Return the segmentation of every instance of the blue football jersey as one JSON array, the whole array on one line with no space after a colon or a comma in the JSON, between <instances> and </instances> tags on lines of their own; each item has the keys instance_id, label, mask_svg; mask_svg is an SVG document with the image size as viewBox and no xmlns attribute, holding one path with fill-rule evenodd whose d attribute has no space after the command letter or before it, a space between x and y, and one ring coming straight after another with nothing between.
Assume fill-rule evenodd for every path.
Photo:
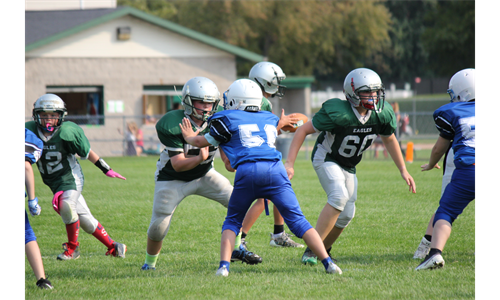
<instances>
[{"instance_id":1,"label":"blue football jersey","mask_svg":"<svg viewBox=\"0 0 500 300\"><path fill-rule=\"evenodd\" d=\"M437 109L433 115L437 129L439 130L441 138L442 137L449 140L453 140L452 146L454 153L454 157L455 163L460 163L464 165L471 165L475 163L475 101L471 102L456 102L447 104Z\"/></svg>"},{"instance_id":2,"label":"blue football jersey","mask_svg":"<svg viewBox=\"0 0 500 300\"><path fill-rule=\"evenodd\" d=\"M32 132L28 129L24 128L24 161L28 161L32 164L36 163L42 154L43 147L43 143L41 139L40 139ZM24 192L24 197L27 197L26 192Z\"/></svg>"},{"instance_id":3,"label":"blue football jersey","mask_svg":"<svg viewBox=\"0 0 500 300\"><path fill-rule=\"evenodd\" d=\"M282 155L276 148L275 143L277 136L277 126L280 119L270 112L266 111L254 112L249 112L237 110L225 110L215 114L209 119L210 125L210 132L205 135L208 141L216 146L219 145L225 153L229 160L232 167L236 169L238 165L245 162L268 161L278 161L282 159Z\"/></svg>"},{"instance_id":4,"label":"blue football jersey","mask_svg":"<svg viewBox=\"0 0 500 300\"><path fill-rule=\"evenodd\" d=\"M32 164L36 163L41 156L43 147L43 143L42 140L37 137L34 133L29 130L25 128L25 160L30 162Z\"/></svg>"}]
</instances>

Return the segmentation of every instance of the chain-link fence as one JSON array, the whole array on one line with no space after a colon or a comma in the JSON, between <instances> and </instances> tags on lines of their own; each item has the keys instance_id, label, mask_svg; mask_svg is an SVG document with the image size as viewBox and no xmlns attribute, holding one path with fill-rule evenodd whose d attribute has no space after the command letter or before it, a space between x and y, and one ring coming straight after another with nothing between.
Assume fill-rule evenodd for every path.
<instances>
[{"instance_id":1,"label":"chain-link fence","mask_svg":"<svg viewBox=\"0 0 500 300\"><path fill-rule=\"evenodd\" d=\"M64 120L73 122L81 126L90 143L92 149L101 156L124 156L147 155L159 155L164 148L157 136L155 126L157 120L163 116L159 115L153 115L105 116L98 116L83 115L79 116L67 116ZM26 117L25 120L30 121L33 117ZM136 130L132 130L135 126Z\"/></svg>"},{"instance_id":2,"label":"chain-link fence","mask_svg":"<svg viewBox=\"0 0 500 300\"><path fill-rule=\"evenodd\" d=\"M67 116L65 120L74 122L82 127L94 151L103 157L112 156L159 155L164 148L157 136L155 125L157 120L163 116L159 115L152 116L148 115L110 116L86 116ZM397 133L402 141L429 139L437 139L438 133L432 118L433 111L401 111L401 119ZM293 134L281 135L277 143L279 150L283 153L285 159ZM305 150L307 156L315 141L317 135L311 135L306 138L303 150ZM135 134L131 133L130 127L134 124L138 127ZM33 119L30 117L26 117L26 122ZM137 133L142 131L142 138Z\"/></svg>"}]
</instances>

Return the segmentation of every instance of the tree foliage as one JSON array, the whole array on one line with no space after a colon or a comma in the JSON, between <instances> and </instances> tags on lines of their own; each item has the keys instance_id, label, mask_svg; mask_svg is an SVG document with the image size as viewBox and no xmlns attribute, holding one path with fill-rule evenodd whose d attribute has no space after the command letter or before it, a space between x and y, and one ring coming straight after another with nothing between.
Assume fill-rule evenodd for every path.
<instances>
[{"instance_id":1,"label":"tree foliage","mask_svg":"<svg viewBox=\"0 0 500 300\"><path fill-rule=\"evenodd\" d=\"M119 5L128 5L159 16L158 10L163 11L163 17L184 26L260 54L281 66L287 75L306 75L316 73L347 72L354 66L360 66L363 58L374 57L389 45L390 16L388 10L378 1L327 1L305 0L283 1L246 1L224 0L219 1L199 0L173 1L146 1L118 0ZM253 63L245 62L239 64L238 73L245 76ZM160 9L163 5L168 8Z\"/></svg>"},{"instance_id":2,"label":"tree foliage","mask_svg":"<svg viewBox=\"0 0 500 300\"><path fill-rule=\"evenodd\" d=\"M475 1L441 1L436 4L436 9L428 12L425 18L426 27L422 35L422 40L423 44L429 53L429 61L428 68L437 75L449 77L462 69L475 67Z\"/></svg>"},{"instance_id":3,"label":"tree foliage","mask_svg":"<svg viewBox=\"0 0 500 300\"><path fill-rule=\"evenodd\" d=\"M432 77L436 75L448 76L461 68L474 67L474 1L446 1L428 0L406 1L393 0L383 1L367 0L345 1L323 0L276 0L272 1L252 0L118 0L118 5L128 5L232 44L260 54L281 66L287 75L314 75L318 78L342 80L349 71L358 67L374 68L383 78L406 79L421 76ZM246 76L254 62L238 61L238 72L239 76Z\"/></svg>"}]
</instances>

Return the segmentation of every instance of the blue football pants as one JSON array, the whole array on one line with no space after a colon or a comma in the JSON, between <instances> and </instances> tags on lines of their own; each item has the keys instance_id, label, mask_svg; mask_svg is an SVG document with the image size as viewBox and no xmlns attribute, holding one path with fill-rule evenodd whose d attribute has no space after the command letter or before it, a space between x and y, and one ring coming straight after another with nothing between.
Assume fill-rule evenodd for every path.
<instances>
[{"instance_id":1,"label":"blue football pants","mask_svg":"<svg viewBox=\"0 0 500 300\"><path fill-rule=\"evenodd\" d=\"M249 162L239 165L236 172L234 183L234 188L230 199L226 218L222 227L222 231L229 229L238 234L242 225L243 220L248 210L255 199L260 198L269 199L277 207L285 222L294 235L301 238L306 231L313 228L306 219L301 210L297 199L290 182L283 164L281 161L260 161L256 162Z\"/></svg>"}]
</instances>

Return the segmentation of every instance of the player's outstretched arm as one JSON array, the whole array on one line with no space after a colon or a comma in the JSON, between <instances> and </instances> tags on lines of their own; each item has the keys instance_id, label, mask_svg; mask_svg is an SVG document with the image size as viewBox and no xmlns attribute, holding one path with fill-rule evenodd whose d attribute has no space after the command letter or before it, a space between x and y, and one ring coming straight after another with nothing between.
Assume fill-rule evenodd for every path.
<instances>
[{"instance_id":1,"label":"player's outstretched arm","mask_svg":"<svg viewBox=\"0 0 500 300\"><path fill-rule=\"evenodd\" d=\"M125 180L126 180L126 178L111 169L111 167L101 158L92 150L91 149L88 156L88 160L95 164L106 176L113 178L119 178Z\"/></svg>"},{"instance_id":2,"label":"player's outstretched arm","mask_svg":"<svg viewBox=\"0 0 500 300\"><path fill-rule=\"evenodd\" d=\"M440 166L438 164L439 161L446 152L448 149L451 142L451 141L439 136L438 139L432 149L430 158L428 163L421 166L422 171L426 171L430 170L434 168L440 169Z\"/></svg>"},{"instance_id":3,"label":"player's outstretched arm","mask_svg":"<svg viewBox=\"0 0 500 300\"><path fill-rule=\"evenodd\" d=\"M394 162L399 170L402 177L405 181L409 187L409 191L416 193L416 185L412 177L408 172L406 168L405 162L402 155L398 140L394 134L390 135L392 136L387 137L381 136L381 138L386 148Z\"/></svg>"},{"instance_id":4,"label":"player's outstretched arm","mask_svg":"<svg viewBox=\"0 0 500 300\"><path fill-rule=\"evenodd\" d=\"M312 124L312 121L308 121L303 125L299 127L295 133L290 146L288 155L285 163L285 167L288 176L291 181L294 175L294 164L300 148L304 141L307 135L311 134L315 132L315 130Z\"/></svg>"},{"instance_id":5,"label":"player's outstretched arm","mask_svg":"<svg viewBox=\"0 0 500 300\"><path fill-rule=\"evenodd\" d=\"M206 147L211 145L204 136L198 136L199 130L198 128L195 133L192 129L192 126L188 118L185 117L179 125L181 129L182 134L186 142L193 146L200 148Z\"/></svg>"}]
</instances>

